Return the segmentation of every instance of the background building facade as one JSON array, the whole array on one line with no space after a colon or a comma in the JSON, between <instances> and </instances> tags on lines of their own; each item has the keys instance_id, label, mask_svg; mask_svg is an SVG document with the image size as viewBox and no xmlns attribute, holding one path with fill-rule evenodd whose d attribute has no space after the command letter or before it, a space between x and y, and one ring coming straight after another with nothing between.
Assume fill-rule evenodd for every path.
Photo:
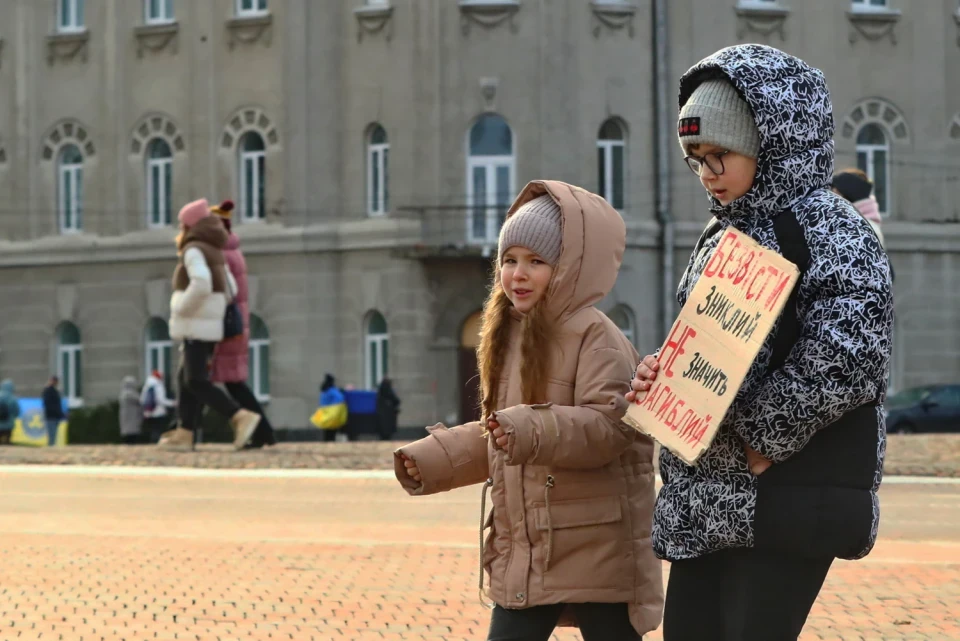
<instances>
[{"instance_id":1,"label":"background building facade","mask_svg":"<svg viewBox=\"0 0 960 641\"><path fill-rule=\"evenodd\" d=\"M324 372L334 372L342 383L369 388L389 373L403 401L402 426L457 420L472 414L477 322L503 213L523 183L543 177L566 180L600 192L625 216L629 248L617 287L602 305L643 353L656 348L662 336L660 241L652 2L568 0L195 0L7 0L0 9L0 288L9 303L0 319L0 370L29 393L57 370L76 405L115 398L122 376L175 367L176 355L167 332L175 218L181 205L196 197L236 200L237 227L251 269L252 381L279 427L305 426ZM732 2L669 0L666 46L670 109L675 113L675 82L690 65L720 47L739 42L765 42L799 55L825 71L834 96L839 167L861 164L877 181L888 246L896 271L897 322L893 382L898 387L960 378L960 155L960 11L955 0L759 0ZM703 224L707 205L703 191L671 145L669 209L677 225L674 282Z\"/></svg>"}]
</instances>

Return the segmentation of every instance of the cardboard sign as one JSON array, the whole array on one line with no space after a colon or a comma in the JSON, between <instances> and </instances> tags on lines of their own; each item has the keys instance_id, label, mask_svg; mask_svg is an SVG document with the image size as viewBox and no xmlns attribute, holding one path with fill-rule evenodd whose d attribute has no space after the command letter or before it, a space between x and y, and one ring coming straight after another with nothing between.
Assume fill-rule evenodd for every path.
<instances>
[{"instance_id":1,"label":"cardboard sign","mask_svg":"<svg viewBox=\"0 0 960 641\"><path fill-rule=\"evenodd\" d=\"M691 294L682 309L659 353L660 371L650 390L638 397L625 416L626 423L652 437L690 465L694 464L711 443L758 352L768 336L799 277L798 267L732 227L726 229Z\"/></svg>"}]
</instances>

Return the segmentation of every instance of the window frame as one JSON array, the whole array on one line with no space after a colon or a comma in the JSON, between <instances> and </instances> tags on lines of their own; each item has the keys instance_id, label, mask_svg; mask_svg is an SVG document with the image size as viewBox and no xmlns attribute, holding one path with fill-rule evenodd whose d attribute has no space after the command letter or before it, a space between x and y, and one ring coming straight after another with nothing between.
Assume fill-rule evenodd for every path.
<instances>
[{"instance_id":1,"label":"window frame","mask_svg":"<svg viewBox=\"0 0 960 641\"><path fill-rule=\"evenodd\" d=\"M608 124L613 124L620 130L621 139L601 138L598 131L597 144L598 151L603 154L603 163L598 169L598 174L603 169L602 184L598 184L599 193L611 206L621 212L625 207L627 186L627 151L625 127L619 120L614 118L603 122L600 128L601 132ZM621 182L621 201L618 206L615 199L614 180L615 174L613 170L614 164L614 148L621 148L621 160L619 169Z\"/></svg>"},{"instance_id":2,"label":"window frame","mask_svg":"<svg viewBox=\"0 0 960 641\"><path fill-rule=\"evenodd\" d=\"M85 0L57 0L57 16L56 14L57 33L64 34L82 33L86 31L85 20ZM65 5L68 7L69 15L64 14Z\"/></svg>"},{"instance_id":3,"label":"window frame","mask_svg":"<svg viewBox=\"0 0 960 641\"><path fill-rule=\"evenodd\" d=\"M72 234L81 233L83 229L83 184L85 159L82 152L78 146L71 143L63 146L58 152L56 168L57 174L57 207L59 228L60 234ZM80 160L68 163L63 159L70 147L77 150ZM70 225L66 224L69 216ZM72 188L67 190L68 183Z\"/></svg>"},{"instance_id":4,"label":"window frame","mask_svg":"<svg viewBox=\"0 0 960 641\"><path fill-rule=\"evenodd\" d=\"M270 354L271 340L267 326L261 317L251 314L250 319L251 333L248 342L248 385L259 402L267 403L271 400L270 361ZM267 336L255 337L253 331L255 322L261 324ZM262 385L264 368L266 368L265 376L267 383L267 390L262 390Z\"/></svg>"},{"instance_id":5,"label":"window frame","mask_svg":"<svg viewBox=\"0 0 960 641\"><path fill-rule=\"evenodd\" d=\"M154 229L172 226L172 200L173 178L173 153L172 148L168 142L162 138L154 138L146 146L146 202L148 227ZM151 147L157 142L162 142L166 147L169 155L159 158L151 158ZM154 203L155 199L160 206L160 211L154 211ZM155 169L160 176L159 185L154 175ZM159 194L154 198L154 190L159 190Z\"/></svg>"},{"instance_id":6,"label":"window frame","mask_svg":"<svg viewBox=\"0 0 960 641\"><path fill-rule=\"evenodd\" d=\"M236 18L250 18L261 17L269 14L269 5L267 0L249 0L251 8L245 9L243 5L246 0L236 0L235 9Z\"/></svg>"},{"instance_id":7,"label":"window frame","mask_svg":"<svg viewBox=\"0 0 960 641\"><path fill-rule=\"evenodd\" d=\"M509 208L516 193L516 136L508 121L498 113L486 113L477 118L467 130L465 143L466 151L466 170L467 240L469 244L494 245L498 242L501 219ZM473 131L485 117L495 117L500 119L510 133L510 155L474 155L471 143ZM482 206L477 204L477 195L474 185L474 174L477 169L483 169L485 186L484 202ZM497 188L498 172L501 168L506 170L508 184L503 194L498 193ZM474 233L475 220L478 215L484 216L484 235L479 236ZM502 202L498 202L498 196L506 196Z\"/></svg>"},{"instance_id":8,"label":"window frame","mask_svg":"<svg viewBox=\"0 0 960 641\"><path fill-rule=\"evenodd\" d=\"M175 15L174 0L144 0L144 23L151 26L156 25L165 25L175 23ZM151 16L151 12L152 4L156 1L160 11L158 16Z\"/></svg>"},{"instance_id":9,"label":"window frame","mask_svg":"<svg viewBox=\"0 0 960 641\"><path fill-rule=\"evenodd\" d=\"M874 0L851 0L851 10L858 12L867 12L874 11L885 12L890 10L889 4L888 0L879 0L880 4L874 4Z\"/></svg>"},{"instance_id":10,"label":"window frame","mask_svg":"<svg viewBox=\"0 0 960 641\"><path fill-rule=\"evenodd\" d=\"M238 143L239 154L238 159L240 206L240 219L242 223L253 223L264 222L266 217L266 145L263 135L256 131L248 131L241 136ZM244 143L250 136L258 136L263 148L255 151L244 150ZM253 203L248 202L247 167L248 162L252 164L253 185L250 193L253 195Z\"/></svg>"},{"instance_id":11,"label":"window frame","mask_svg":"<svg viewBox=\"0 0 960 641\"><path fill-rule=\"evenodd\" d=\"M882 198L877 197L880 216L886 217L889 213L891 193L891 158L892 150L890 142L891 136L884 126L876 122L871 121L863 124L857 131L855 137L857 167L865 172L874 185L874 194L878 195L875 167L875 156L878 151L885 154L883 166L885 175L884 177ZM861 143L857 141L864 129L871 126L875 127L883 134L885 144ZM864 166L861 166L861 153L865 158Z\"/></svg>"},{"instance_id":12,"label":"window frame","mask_svg":"<svg viewBox=\"0 0 960 641\"><path fill-rule=\"evenodd\" d=\"M389 159L390 143L385 129L379 123L371 130L367 146L367 212L369 217L381 217L389 214ZM381 143L372 142L374 134L379 130L383 130L385 142ZM375 173L380 180L375 184Z\"/></svg>"},{"instance_id":13,"label":"window frame","mask_svg":"<svg viewBox=\"0 0 960 641\"><path fill-rule=\"evenodd\" d=\"M389 345L390 339L389 324L383 314L378 311L373 311L365 316L364 327L364 375L365 389L376 390L381 382L389 373ZM383 319L386 332L370 333L370 322L378 315ZM376 369L370 369L372 361ZM375 354L377 357L376 361L372 360Z\"/></svg>"},{"instance_id":14,"label":"window frame","mask_svg":"<svg viewBox=\"0 0 960 641\"><path fill-rule=\"evenodd\" d=\"M75 408L82 407L84 403L83 398L82 360L83 348L82 335L78 327L74 323L66 322L59 325L56 331L56 367L57 375L62 385L62 396L67 399L68 408ZM63 343L63 334L68 325L77 331L78 341L75 343ZM65 365L69 370L69 377L65 369Z\"/></svg>"}]
</instances>

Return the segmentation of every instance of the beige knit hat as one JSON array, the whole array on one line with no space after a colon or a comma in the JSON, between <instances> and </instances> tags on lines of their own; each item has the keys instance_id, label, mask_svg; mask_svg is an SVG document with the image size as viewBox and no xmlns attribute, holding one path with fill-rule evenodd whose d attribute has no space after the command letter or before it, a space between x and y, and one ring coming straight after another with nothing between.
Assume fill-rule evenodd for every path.
<instances>
[{"instance_id":1,"label":"beige knit hat","mask_svg":"<svg viewBox=\"0 0 960 641\"><path fill-rule=\"evenodd\" d=\"M760 148L759 132L750 108L729 81L721 79L711 79L703 82L697 87L681 110L678 129L679 140L685 154L689 145L712 144L754 159L758 156Z\"/></svg>"},{"instance_id":2,"label":"beige knit hat","mask_svg":"<svg viewBox=\"0 0 960 641\"><path fill-rule=\"evenodd\" d=\"M550 195L545 194L526 203L507 219L501 230L499 240L499 261L510 247L521 246L533 251L551 265L556 265L560 257L562 233L562 214L559 206Z\"/></svg>"}]
</instances>

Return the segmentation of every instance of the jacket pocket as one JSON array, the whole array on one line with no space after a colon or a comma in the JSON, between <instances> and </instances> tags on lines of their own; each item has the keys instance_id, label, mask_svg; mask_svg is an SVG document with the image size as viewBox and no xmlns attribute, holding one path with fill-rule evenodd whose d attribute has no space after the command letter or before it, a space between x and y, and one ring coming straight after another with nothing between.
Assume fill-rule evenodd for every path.
<instances>
[{"instance_id":1,"label":"jacket pocket","mask_svg":"<svg viewBox=\"0 0 960 641\"><path fill-rule=\"evenodd\" d=\"M605 496L597 498L551 502L548 509L546 505L535 508L536 529L541 533L541 545L540 568L543 573L543 590L631 589L634 574L626 569L631 567L630 547L624 525L620 496ZM549 563L545 563L547 554L550 555Z\"/></svg>"}]
</instances>

